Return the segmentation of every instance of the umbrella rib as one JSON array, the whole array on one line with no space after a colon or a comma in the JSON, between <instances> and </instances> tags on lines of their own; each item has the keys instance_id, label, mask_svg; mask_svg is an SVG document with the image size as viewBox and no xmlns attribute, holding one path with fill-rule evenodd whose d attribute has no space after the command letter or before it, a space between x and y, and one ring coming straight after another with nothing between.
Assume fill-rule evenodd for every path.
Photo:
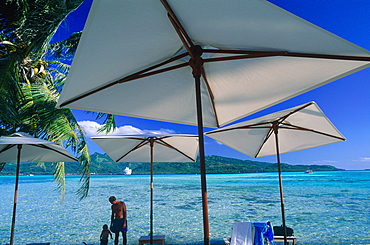
<instances>
[{"instance_id":1,"label":"umbrella rib","mask_svg":"<svg viewBox=\"0 0 370 245\"><path fill-rule=\"evenodd\" d=\"M16 146L16 144L10 144L5 147L3 148L5 149L0 150L0 153L2 153Z\"/></svg>"},{"instance_id":2,"label":"umbrella rib","mask_svg":"<svg viewBox=\"0 0 370 245\"><path fill-rule=\"evenodd\" d=\"M152 138L154 138L154 142L167 147L176 151L193 161L195 161L196 160L187 155L181 151L177 148L163 141L164 138L168 138L170 136L167 136L163 137L149 137L145 139L130 138L130 139L141 140L138 144L125 154L116 160L115 161L115 162L119 162L121 159L125 157L132 152L150 143L149 139Z\"/></svg>"},{"instance_id":3,"label":"umbrella rib","mask_svg":"<svg viewBox=\"0 0 370 245\"><path fill-rule=\"evenodd\" d=\"M292 111L285 115L281 117L277 120L279 124L280 123L281 123L293 114L304 109L309 106L315 103L311 102L310 102L300 107L293 111Z\"/></svg>"},{"instance_id":4,"label":"umbrella rib","mask_svg":"<svg viewBox=\"0 0 370 245\"><path fill-rule=\"evenodd\" d=\"M271 123L269 122L260 122L262 123L258 123L249 125L245 125L237 127L228 128L215 130L215 131L208 132L205 134L210 134L223 132L228 131L239 129L246 129L265 128L270 128L270 126L261 126L264 125Z\"/></svg>"},{"instance_id":5,"label":"umbrella rib","mask_svg":"<svg viewBox=\"0 0 370 245\"><path fill-rule=\"evenodd\" d=\"M241 54L245 55L236 56L205 59L204 62L211 62L232 60L252 58L257 58L277 56L297 57L306 58L333 59L342 60L365 61L370 61L370 57L360 56L329 55L325 54L294 53L286 52L287 51L279 52L266 52L254 51L232 50L222 50L204 49L203 52L214 53ZM169 59L159 64L155 65L143 70L108 84L96 89L77 97L66 101L59 106L63 107L100 91L108 88L114 85L133 80L177 69L184 67L189 65L188 62L178 65L147 73L145 73L149 71L171 62L179 59L188 55L192 56L192 51L185 44L185 46L189 52ZM252 54L254 55L247 55Z\"/></svg>"},{"instance_id":6,"label":"umbrella rib","mask_svg":"<svg viewBox=\"0 0 370 245\"><path fill-rule=\"evenodd\" d=\"M178 25L176 24L178 24L170 14L168 14L169 19L175 30L178 36L186 49L192 58L194 55L191 49L194 45L190 42L187 40L186 36L184 36L182 31Z\"/></svg>"},{"instance_id":7,"label":"umbrella rib","mask_svg":"<svg viewBox=\"0 0 370 245\"><path fill-rule=\"evenodd\" d=\"M262 149L263 145L265 144L272 134L273 132L273 127L272 125L268 127L269 129L268 133L266 134L264 139L260 146L259 147L258 151L257 152L254 157L256 158L259 154Z\"/></svg>"},{"instance_id":8,"label":"umbrella rib","mask_svg":"<svg viewBox=\"0 0 370 245\"><path fill-rule=\"evenodd\" d=\"M213 62L226 61L244 59L261 58L279 56L284 56L285 52L274 52L270 53L262 52L258 54L251 54L232 56L224 57L212 58L204 59L204 62Z\"/></svg>"},{"instance_id":9,"label":"umbrella rib","mask_svg":"<svg viewBox=\"0 0 370 245\"><path fill-rule=\"evenodd\" d=\"M229 54L238 54L243 55L260 54L269 54L278 53L282 55L287 53L287 51L271 52L264 51L260 51L242 50L231 50L213 49L208 49L206 48L202 50L204 51L202 52L207 53L212 53Z\"/></svg>"},{"instance_id":10,"label":"umbrella rib","mask_svg":"<svg viewBox=\"0 0 370 245\"><path fill-rule=\"evenodd\" d=\"M142 141L140 142L134 147L129 151L122 156L120 157L116 160L114 161L117 162L118 162L132 152L148 144L149 142L150 141L146 138L147 139L137 139L140 140ZM130 138L132 139L136 139L137 138Z\"/></svg>"},{"instance_id":11,"label":"umbrella rib","mask_svg":"<svg viewBox=\"0 0 370 245\"><path fill-rule=\"evenodd\" d=\"M285 123L281 123L284 125L282 127L280 124L279 128L283 129L296 130L302 131L306 131L314 133L319 134L330 137L345 141L345 138L337 136L323 132L312 129L302 127Z\"/></svg>"},{"instance_id":12,"label":"umbrella rib","mask_svg":"<svg viewBox=\"0 0 370 245\"><path fill-rule=\"evenodd\" d=\"M335 138L341 140L345 140L345 138L340 137L332 135L322 132L311 129L306 128L294 125L288 123L284 123L284 122L287 118L295 113L304 109L313 104L315 104L312 102L310 102L306 104L289 113L282 117L277 120L279 126L277 127L287 129L296 130L309 131L314 133L321 134L326 136ZM285 126L289 126L290 127L285 127ZM282 124L283 126L279 125Z\"/></svg>"},{"instance_id":13,"label":"umbrella rib","mask_svg":"<svg viewBox=\"0 0 370 245\"><path fill-rule=\"evenodd\" d=\"M84 98L101 91L111 87L115 85L134 80L153 75L177 69L188 66L188 62L184 62L183 64L176 65L158 70L150 72L148 72L164 65L168 64L172 62L180 59L189 55L187 52L182 54L181 54L171 58L165 61L147 68L140 71L117 80L98 88L69 100L68 100L60 105L60 107L63 107Z\"/></svg>"},{"instance_id":14,"label":"umbrella rib","mask_svg":"<svg viewBox=\"0 0 370 245\"><path fill-rule=\"evenodd\" d=\"M154 141L161 145L165 146L176 151L182 155L193 161L195 161L195 159L194 159L183 152L177 148L173 146L162 140L162 137L160 140L159 138Z\"/></svg>"},{"instance_id":15,"label":"umbrella rib","mask_svg":"<svg viewBox=\"0 0 370 245\"><path fill-rule=\"evenodd\" d=\"M172 57L171 58L160 63L147 68L128 76L127 76L112 83L112 85L115 85L117 83L121 83L133 80L140 78L146 74L150 71L160 67L168 64L172 62L180 59L185 57L189 55L186 51L185 53ZM187 62L183 63L185 64L179 64L185 66L187 65ZM164 70L169 68L164 68L158 71ZM177 68L174 68L171 70L175 69L179 69ZM157 71L153 71L153 73L155 72ZM175 66L172 67L176 67L176 64ZM157 72L160 73L162 72Z\"/></svg>"},{"instance_id":16,"label":"umbrella rib","mask_svg":"<svg viewBox=\"0 0 370 245\"><path fill-rule=\"evenodd\" d=\"M161 0L162 5L164 6L168 13L168 16L174 28L181 40L185 47L188 51L192 58L193 57L194 59L194 56L191 50L192 47L194 47L194 45L190 37L187 33L185 29L180 22L170 6L166 0Z\"/></svg>"},{"instance_id":17,"label":"umbrella rib","mask_svg":"<svg viewBox=\"0 0 370 245\"><path fill-rule=\"evenodd\" d=\"M271 135L273 131L271 126L266 125L266 124L270 124L272 122L262 122L258 123L249 125L244 125L242 126L229 128L216 130L212 132L212 131L205 134L210 134L223 132L240 129L254 129L258 128L261 129L265 128L269 129L269 131L266 135L264 140L260 146L255 156L254 157L256 158L261 150L263 145L268 139Z\"/></svg>"},{"instance_id":18,"label":"umbrella rib","mask_svg":"<svg viewBox=\"0 0 370 245\"><path fill-rule=\"evenodd\" d=\"M259 56L257 55L270 54L272 55L270 56L283 56L294 57L309 58L330 59L348 60L361 61L370 61L370 57L362 56L355 56L339 55L321 54L301 53L297 53L285 51L277 52L253 51L243 50L226 50L208 49L204 49L203 52L210 53L232 54L239 54L243 55L252 54Z\"/></svg>"},{"instance_id":19,"label":"umbrella rib","mask_svg":"<svg viewBox=\"0 0 370 245\"><path fill-rule=\"evenodd\" d=\"M291 53L286 51L280 52L268 52L254 51L232 50L222 50L204 49L203 52L214 53L239 54L243 54L245 55L230 57L213 58L203 60L206 62L211 62L231 60L253 58L258 58L276 56L298 57L305 58L334 59L341 60L366 61L370 61L370 57L360 56L331 55L325 54L296 53ZM185 45L189 53L186 53L169 59L157 65L148 68L113 82L82 95L70 100L68 100L60 105L60 107L63 107L88 96L95 93L108 88L114 85L125 82L152 75L159 74L159 73L181 68L190 65L186 63L168 68L167 68L142 75L146 72L154 69L159 67L163 65L179 59L188 55L193 57L192 52L189 48ZM254 54L254 56L248 55L246 54ZM161 0L162 2L165 0Z\"/></svg>"},{"instance_id":20,"label":"umbrella rib","mask_svg":"<svg viewBox=\"0 0 370 245\"><path fill-rule=\"evenodd\" d=\"M140 74L134 77L131 77L118 80L115 84L111 84L113 85L127 82L143 78L150 76L156 75L162 73L174 70L188 66L190 64L187 62L185 63L176 65L169 67L168 67L154 71L145 73L146 74Z\"/></svg>"},{"instance_id":21,"label":"umbrella rib","mask_svg":"<svg viewBox=\"0 0 370 245\"><path fill-rule=\"evenodd\" d=\"M0 173L2 171L5 166L6 162L1 162L0 165Z\"/></svg>"},{"instance_id":22,"label":"umbrella rib","mask_svg":"<svg viewBox=\"0 0 370 245\"><path fill-rule=\"evenodd\" d=\"M285 56L292 57L309 58L328 59L344 60L363 61L370 61L370 57L362 56L355 56L337 55L319 54L301 53L293 53L287 52Z\"/></svg>"},{"instance_id":23,"label":"umbrella rib","mask_svg":"<svg viewBox=\"0 0 370 245\"><path fill-rule=\"evenodd\" d=\"M29 146L33 146L49 150L56 152L64 156L69 158L74 161L75 161L79 162L78 161L76 158L72 157L67 154L64 153L52 148L47 146L48 145L38 144L28 144Z\"/></svg>"},{"instance_id":24,"label":"umbrella rib","mask_svg":"<svg viewBox=\"0 0 370 245\"><path fill-rule=\"evenodd\" d=\"M215 118L217 127L219 127L219 122L215 104L214 99L214 95L211 88L206 75L205 72L203 65L201 68L201 76L202 76L204 81L206 85L207 90L211 100L212 108L213 111L215 115Z\"/></svg>"},{"instance_id":25,"label":"umbrella rib","mask_svg":"<svg viewBox=\"0 0 370 245\"><path fill-rule=\"evenodd\" d=\"M26 145L42 148L47 149L58 153L64 156L69 158L74 161L78 161L77 159L70 156L69 155L54 149L46 146L47 145L37 144L28 144ZM12 148L17 145L25 145L23 144L12 144L5 147L5 148L0 151L0 153L4 152Z\"/></svg>"}]
</instances>

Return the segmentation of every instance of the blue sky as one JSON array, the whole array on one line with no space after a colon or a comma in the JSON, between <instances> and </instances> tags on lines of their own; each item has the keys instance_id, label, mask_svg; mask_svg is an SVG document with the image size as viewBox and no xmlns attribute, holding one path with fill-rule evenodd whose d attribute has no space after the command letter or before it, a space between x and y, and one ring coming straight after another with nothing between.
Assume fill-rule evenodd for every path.
<instances>
[{"instance_id":1,"label":"blue sky","mask_svg":"<svg viewBox=\"0 0 370 245\"><path fill-rule=\"evenodd\" d=\"M314 100L336 127L348 139L344 142L281 155L281 161L290 164L326 164L350 170L361 169L370 169L370 68L363 70L289 100L241 120L243 121L288 108ZM370 50L370 5L368 0L357 0L353 1L341 0L324 1L320 0L271 0L271 2L296 15L363 48ZM192 126L119 116L115 116L118 128L117 133L123 134L153 131L177 133L197 134L197 128ZM55 36L55 40L64 38L66 34L82 30L92 0L86 0L80 8L69 16ZM276 156L264 157L254 159L218 143L211 139L206 137L205 146L205 155L217 155L236 158L270 162L276 162ZM103 122L94 120L94 114L74 110L74 114L85 130L88 136L94 135L96 128ZM88 142L92 152L104 152L91 141ZM205 132L212 130L205 128Z\"/></svg>"}]
</instances>

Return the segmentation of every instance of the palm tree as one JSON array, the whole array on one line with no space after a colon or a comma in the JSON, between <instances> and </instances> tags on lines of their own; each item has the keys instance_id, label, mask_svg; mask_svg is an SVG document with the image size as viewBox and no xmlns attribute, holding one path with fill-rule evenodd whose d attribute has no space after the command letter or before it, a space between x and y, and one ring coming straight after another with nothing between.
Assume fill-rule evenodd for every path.
<instances>
[{"instance_id":1,"label":"palm tree","mask_svg":"<svg viewBox=\"0 0 370 245\"><path fill-rule=\"evenodd\" d=\"M0 2L0 100L0 135L9 134L16 131L22 131L44 139L57 142L72 150L79 159L82 169L81 186L78 192L81 199L87 196L90 182L90 156L83 132L73 114L69 109L56 109L55 106L69 69L69 63L73 57L81 33L74 33L67 39L53 44L49 42L64 19L81 4L84 0L10 0ZM64 198L65 180L64 163L60 162L56 164L54 176ZM108 131L114 128L115 124L113 115L97 114L97 117L105 117L106 126L102 130Z\"/></svg>"}]
</instances>

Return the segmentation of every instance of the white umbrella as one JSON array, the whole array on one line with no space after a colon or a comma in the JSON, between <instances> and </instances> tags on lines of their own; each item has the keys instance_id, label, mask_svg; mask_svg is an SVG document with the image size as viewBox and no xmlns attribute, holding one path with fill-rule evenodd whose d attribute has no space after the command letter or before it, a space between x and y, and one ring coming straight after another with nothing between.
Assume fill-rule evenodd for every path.
<instances>
[{"instance_id":1,"label":"white umbrella","mask_svg":"<svg viewBox=\"0 0 370 245\"><path fill-rule=\"evenodd\" d=\"M273 155L277 155L282 218L283 226L285 230L284 241L287 245L284 206L284 202L280 161L280 153L287 153L339 142L344 141L345 138L334 126L317 105L315 102L309 103L271 114L258 118L226 127L206 133L206 135L230 147L247 155L254 157Z\"/></svg>"},{"instance_id":2,"label":"white umbrella","mask_svg":"<svg viewBox=\"0 0 370 245\"><path fill-rule=\"evenodd\" d=\"M209 229L204 154L203 126L218 127L320 86L369 66L370 56L369 52L318 27L266 1L260 0L207 1L203 0L163 0L159 1L151 0L136 1L124 0L107 1L95 0L93 4L68 77L57 106L173 122L198 125L199 144L202 185L203 209L205 244L209 243Z\"/></svg>"},{"instance_id":3,"label":"white umbrella","mask_svg":"<svg viewBox=\"0 0 370 245\"><path fill-rule=\"evenodd\" d=\"M14 234L15 224L16 210L18 191L18 187L20 166L20 162L77 162L78 160L74 157L60 145L56 143L32 137L30 135L20 132L13 134L9 136L0 136L0 162L17 162L16 173L16 180L15 185L14 200L12 221L10 241L10 245L13 245L14 241Z\"/></svg>"},{"instance_id":4,"label":"white umbrella","mask_svg":"<svg viewBox=\"0 0 370 245\"><path fill-rule=\"evenodd\" d=\"M195 161L198 151L198 137L193 135L171 135L149 134L144 134L140 135L110 136L90 137L95 142L116 162L146 162L150 161L150 240L150 244L153 244L153 162L188 162Z\"/></svg>"}]
</instances>

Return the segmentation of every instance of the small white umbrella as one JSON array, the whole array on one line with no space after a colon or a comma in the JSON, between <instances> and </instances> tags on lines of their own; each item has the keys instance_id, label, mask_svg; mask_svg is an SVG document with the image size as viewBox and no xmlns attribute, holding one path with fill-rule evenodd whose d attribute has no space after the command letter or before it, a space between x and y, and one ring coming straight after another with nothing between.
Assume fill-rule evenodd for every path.
<instances>
[{"instance_id":1,"label":"small white umbrella","mask_svg":"<svg viewBox=\"0 0 370 245\"><path fill-rule=\"evenodd\" d=\"M317 105L316 103L312 102L302 105L244 122L239 123L223 128L206 133L206 135L230 147L247 155L254 157L273 155L277 155L282 218L283 227L286 228L285 223L284 202L280 161L280 153L287 153L334 143L344 141L345 137L338 131ZM286 245L286 229L285 231L284 240Z\"/></svg>"},{"instance_id":2,"label":"small white umbrella","mask_svg":"<svg viewBox=\"0 0 370 245\"><path fill-rule=\"evenodd\" d=\"M90 137L95 142L116 162L146 162L150 161L150 239L150 243L153 244L153 162L188 162L195 161L198 151L198 137L194 135L171 135L149 134L144 134L140 135L110 136Z\"/></svg>"},{"instance_id":3,"label":"small white umbrella","mask_svg":"<svg viewBox=\"0 0 370 245\"><path fill-rule=\"evenodd\" d=\"M13 245L14 241L14 232L15 226L16 210L18 191L19 174L20 168L20 162L75 162L79 161L70 154L70 153L57 143L36 138L30 136L30 135L20 132L13 134L9 136L0 136L0 162L17 162L16 173L16 180L15 185L14 200L12 221L10 241L10 245Z\"/></svg>"}]
</instances>

